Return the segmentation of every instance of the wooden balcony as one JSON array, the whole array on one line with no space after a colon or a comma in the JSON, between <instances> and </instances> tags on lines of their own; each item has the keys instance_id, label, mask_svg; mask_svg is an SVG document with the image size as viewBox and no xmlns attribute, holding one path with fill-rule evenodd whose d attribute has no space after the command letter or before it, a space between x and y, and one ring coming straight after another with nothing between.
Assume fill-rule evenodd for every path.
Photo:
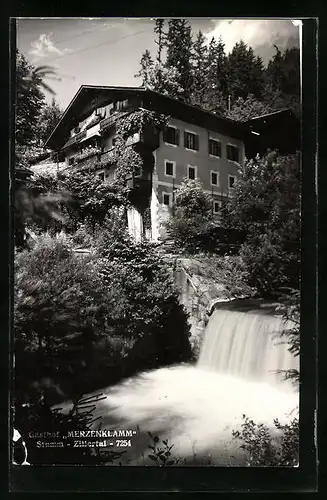
<instances>
[{"instance_id":1,"label":"wooden balcony","mask_svg":"<svg viewBox=\"0 0 327 500\"><path fill-rule=\"evenodd\" d=\"M126 142L126 146L141 144L150 147L152 150L158 148L160 144L159 137L159 133L153 126L149 126L141 133L136 133L132 135L128 138ZM125 111L117 112L106 118L102 119L99 123L100 127L100 131L105 130L114 126L118 120L138 109L136 106ZM77 144L84 139L87 135L87 130L85 129L72 137L68 139L68 140L63 147L63 150L70 146Z\"/></svg>"},{"instance_id":2,"label":"wooden balcony","mask_svg":"<svg viewBox=\"0 0 327 500\"><path fill-rule=\"evenodd\" d=\"M95 153L82 159L75 161L74 165L82 170L95 168L104 168L107 166L115 164L116 160L114 148L106 152L102 152Z\"/></svg>"},{"instance_id":3,"label":"wooden balcony","mask_svg":"<svg viewBox=\"0 0 327 500\"><path fill-rule=\"evenodd\" d=\"M70 146L79 142L86 137L87 131L86 133L86 130L76 134L76 135L72 137L67 141L63 147L63 149L64 149Z\"/></svg>"}]
</instances>

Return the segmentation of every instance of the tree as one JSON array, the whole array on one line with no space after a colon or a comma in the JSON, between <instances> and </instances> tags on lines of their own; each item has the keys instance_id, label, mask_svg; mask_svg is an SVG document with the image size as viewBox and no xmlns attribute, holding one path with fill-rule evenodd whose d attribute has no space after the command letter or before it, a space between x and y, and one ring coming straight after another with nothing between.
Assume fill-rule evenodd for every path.
<instances>
[{"instance_id":1,"label":"tree","mask_svg":"<svg viewBox=\"0 0 327 500\"><path fill-rule=\"evenodd\" d=\"M175 194L175 204L173 212L166 223L166 228L169 235L173 238L177 245L190 248L195 245L195 241L198 236L208 231L213 224L213 218L212 201L209 195L206 194L200 182L196 180L185 180Z\"/></svg>"},{"instance_id":2,"label":"tree","mask_svg":"<svg viewBox=\"0 0 327 500\"><path fill-rule=\"evenodd\" d=\"M24 84L28 89L34 82L41 87L41 89L46 91L52 95L56 95L55 94L54 90L48 85L44 82L44 79L49 79L60 80L56 74L56 70L52 66L46 65L41 66L31 66L30 70L28 75L24 77Z\"/></svg>"},{"instance_id":3,"label":"tree","mask_svg":"<svg viewBox=\"0 0 327 500\"><path fill-rule=\"evenodd\" d=\"M189 341L189 328L183 307L179 304L178 295L169 267L159 257L153 246L147 242L136 243L131 239L119 220L113 221L109 216L99 230L99 237L97 241L97 246L100 257L99 267L106 284L105 286L111 296L108 306L110 313L108 324L116 335L132 340L133 344L130 361L133 366L143 370L173 363L187 361L191 356L191 347Z\"/></svg>"},{"instance_id":4,"label":"tree","mask_svg":"<svg viewBox=\"0 0 327 500\"><path fill-rule=\"evenodd\" d=\"M264 85L264 77L263 64L262 60L259 56L255 57L252 47L248 47L246 43L242 40L236 43L228 57L228 91L234 100L239 97L246 98L248 94L252 94L257 98L261 98Z\"/></svg>"},{"instance_id":5,"label":"tree","mask_svg":"<svg viewBox=\"0 0 327 500\"><path fill-rule=\"evenodd\" d=\"M52 98L51 104L43 106L40 117L39 130L39 135L41 144L44 144L58 123L60 118L62 114L62 111L55 99L56 98Z\"/></svg>"},{"instance_id":6,"label":"tree","mask_svg":"<svg viewBox=\"0 0 327 500\"><path fill-rule=\"evenodd\" d=\"M206 101L206 98L208 82L206 80L208 51L205 42L205 38L200 30L193 44L193 50L192 73L193 73L192 80L192 84L191 103L198 106L203 107Z\"/></svg>"},{"instance_id":7,"label":"tree","mask_svg":"<svg viewBox=\"0 0 327 500\"><path fill-rule=\"evenodd\" d=\"M230 110L225 112L226 116L236 121L246 121L252 118L267 114L274 111L275 109L271 104L257 99L250 93L245 99L241 97L237 98L232 104Z\"/></svg>"},{"instance_id":8,"label":"tree","mask_svg":"<svg viewBox=\"0 0 327 500\"><path fill-rule=\"evenodd\" d=\"M287 49L283 54L276 45L275 45L276 52L275 54L268 64L265 77L265 90L264 97L265 101L270 102L275 109L279 109L285 107L290 107L296 111L299 109L300 99L300 54L298 48Z\"/></svg>"},{"instance_id":9,"label":"tree","mask_svg":"<svg viewBox=\"0 0 327 500\"><path fill-rule=\"evenodd\" d=\"M189 102L192 88L192 68L191 64L192 54L192 36L190 23L184 19L172 19L168 21L168 31L166 40L167 48L167 54L165 66L169 69L173 68L177 70L178 74L177 82L182 90L180 93L179 98L185 102Z\"/></svg>"},{"instance_id":10,"label":"tree","mask_svg":"<svg viewBox=\"0 0 327 500\"><path fill-rule=\"evenodd\" d=\"M155 40L155 42L158 46L157 55L157 60L159 64L162 62L162 53L163 49L165 46L166 35L163 30L165 21L164 19L156 19L155 22L154 32L158 35L158 40Z\"/></svg>"},{"instance_id":11,"label":"tree","mask_svg":"<svg viewBox=\"0 0 327 500\"><path fill-rule=\"evenodd\" d=\"M135 76L137 78L141 78L142 82L142 84L140 85L147 87L149 84L149 79L150 81L149 74L151 68L152 70L153 64L153 60L150 53L148 49L146 49L146 50L142 55L140 62L141 67L139 71Z\"/></svg>"},{"instance_id":12,"label":"tree","mask_svg":"<svg viewBox=\"0 0 327 500\"><path fill-rule=\"evenodd\" d=\"M276 294L281 287L290 287L295 289L299 287L300 245L300 176L299 159L297 155L282 157L275 153L269 153L264 157L246 161L240 177L229 200L223 213L223 219L225 226L245 231L247 235L246 242L242 245L240 254L246 268L248 279L248 285L257 289L260 294L267 295Z\"/></svg>"},{"instance_id":13,"label":"tree","mask_svg":"<svg viewBox=\"0 0 327 500\"><path fill-rule=\"evenodd\" d=\"M28 385L34 380L40 380L44 377L49 377L60 383L64 391L69 387L68 375L73 373L76 380L83 374L84 370L92 361L92 343L106 333L106 309L101 280L95 271L93 259L76 257L72 252L67 240L63 237L52 238L47 234L39 237L31 250L24 250L17 255L15 266L15 311L14 318L17 391L28 391Z\"/></svg>"},{"instance_id":14,"label":"tree","mask_svg":"<svg viewBox=\"0 0 327 500\"><path fill-rule=\"evenodd\" d=\"M27 60L24 55L17 51L16 62L16 102L15 106L16 118L16 126L15 137L17 145L22 146L32 145L37 142L39 118L43 107L45 103L45 97L41 89L41 78L39 74L35 73L35 69Z\"/></svg>"},{"instance_id":15,"label":"tree","mask_svg":"<svg viewBox=\"0 0 327 500\"><path fill-rule=\"evenodd\" d=\"M227 58L225 52L225 48L222 40L220 36L218 43L215 38L211 39L208 49L207 60L207 71L205 77L206 86L207 90L206 95L206 101L204 104L205 109L214 112L224 112L226 108L228 90L227 85L228 85L227 72Z\"/></svg>"},{"instance_id":16,"label":"tree","mask_svg":"<svg viewBox=\"0 0 327 500\"><path fill-rule=\"evenodd\" d=\"M173 67L168 68L163 64L156 61L155 63L148 67L148 69L144 73L144 77L143 81L146 88L174 98L178 99L183 92L183 89L180 85L180 75L177 69Z\"/></svg>"}]
</instances>

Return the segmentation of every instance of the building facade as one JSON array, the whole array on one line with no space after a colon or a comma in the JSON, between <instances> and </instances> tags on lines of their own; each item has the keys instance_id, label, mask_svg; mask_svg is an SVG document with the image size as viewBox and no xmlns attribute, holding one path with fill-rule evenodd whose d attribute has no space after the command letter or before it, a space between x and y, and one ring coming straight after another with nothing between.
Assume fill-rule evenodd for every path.
<instances>
[{"instance_id":1,"label":"building facade","mask_svg":"<svg viewBox=\"0 0 327 500\"><path fill-rule=\"evenodd\" d=\"M126 147L141 148L152 156L148 166L143 173L135 172L135 178L139 177L146 189L138 189L138 197L148 197L147 204L132 203L127 215L130 232L138 239L145 235L155 241L165 238L164 222L172 211L175 193L185 179L200 180L205 191L212 198L212 210L218 219L222 203L228 198L243 165L245 154L244 142L245 132L242 124L226 119L143 88L129 88L82 86L66 110L57 126L47 141L47 146L56 151L68 168L78 165L81 169L92 164L96 165L93 175L97 175L105 182L111 182L115 177L115 161L109 162L115 148L115 136L118 121L137 109L145 109L170 116L168 126L162 131L152 130L141 136L137 132L127 140ZM150 213L150 224L144 225L144 208ZM139 184L133 181L130 186L136 191Z\"/></svg>"}]
</instances>

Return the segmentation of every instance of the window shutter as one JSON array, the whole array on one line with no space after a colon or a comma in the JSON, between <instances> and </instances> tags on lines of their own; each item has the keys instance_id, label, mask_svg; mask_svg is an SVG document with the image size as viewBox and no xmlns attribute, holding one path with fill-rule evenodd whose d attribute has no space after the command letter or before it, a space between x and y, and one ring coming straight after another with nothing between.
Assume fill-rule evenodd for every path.
<instances>
[{"instance_id":1,"label":"window shutter","mask_svg":"<svg viewBox=\"0 0 327 500\"><path fill-rule=\"evenodd\" d=\"M180 133L179 129L175 129L176 131L176 145L178 145L179 147L180 141Z\"/></svg>"},{"instance_id":2,"label":"window shutter","mask_svg":"<svg viewBox=\"0 0 327 500\"><path fill-rule=\"evenodd\" d=\"M195 135L195 148L198 152L199 148L199 136L197 135Z\"/></svg>"},{"instance_id":3,"label":"window shutter","mask_svg":"<svg viewBox=\"0 0 327 500\"><path fill-rule=\"evenodd\" d=\"M188 134L185 130L184 133L184 147L188 148Z\"/></svg>"}]
</instances>

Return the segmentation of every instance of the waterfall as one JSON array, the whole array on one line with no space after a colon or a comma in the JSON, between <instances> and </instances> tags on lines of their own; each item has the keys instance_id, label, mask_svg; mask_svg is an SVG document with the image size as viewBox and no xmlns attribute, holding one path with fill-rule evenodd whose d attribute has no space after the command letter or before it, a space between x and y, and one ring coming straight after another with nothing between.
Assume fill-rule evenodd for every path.
<instances>
[{"instance_id":1,"label":"waterfall","mask_svg":"<svg viewBox=\"0 0 327 500\"><path fill-rule=\"evenodd\" d=\"M238 310L230 305L221 304L211 315L207 326L198 362L198 367L219 373L238 377L245 380L278 384L281 378L280 370L297 368L298 360L289 351L280 334L287 327L291 327L290 323L286 324L282 317L262 309Z\"/></svg>"},{"instance_id":2,"label":"waterfall","mask_svg":"<svg viewBox=\"0 0 327 500\"><path fill-rule=\"evenodd\" d=\"M161 368L139 374L103 391L107 398L99 403L96 418L101 416L102 427L106 429L138 429L133 445L127 452L124 463L132 465L144 465L143 458L149 454L149 431L163 439L168 439L176 456L193 458L194 453L203 458L210 454L216 466L237 466L244 465L245 456L239 442L232 439L232 431L241 429L243 413L258 424L263 423L275 432L273 422L276 417L282 424L289 421L299 403L299 392L276 376L276 370L295 368L298 360L288 351L286 344L279 345L278 335L285 327L283 319L261 305L255 304L247 307L243 300L241 305L235 302L221 303L210 316L197 365L184 364ZM147 459L146 465L154 465L151 460Z\"/></svg>"}]
</instances>

